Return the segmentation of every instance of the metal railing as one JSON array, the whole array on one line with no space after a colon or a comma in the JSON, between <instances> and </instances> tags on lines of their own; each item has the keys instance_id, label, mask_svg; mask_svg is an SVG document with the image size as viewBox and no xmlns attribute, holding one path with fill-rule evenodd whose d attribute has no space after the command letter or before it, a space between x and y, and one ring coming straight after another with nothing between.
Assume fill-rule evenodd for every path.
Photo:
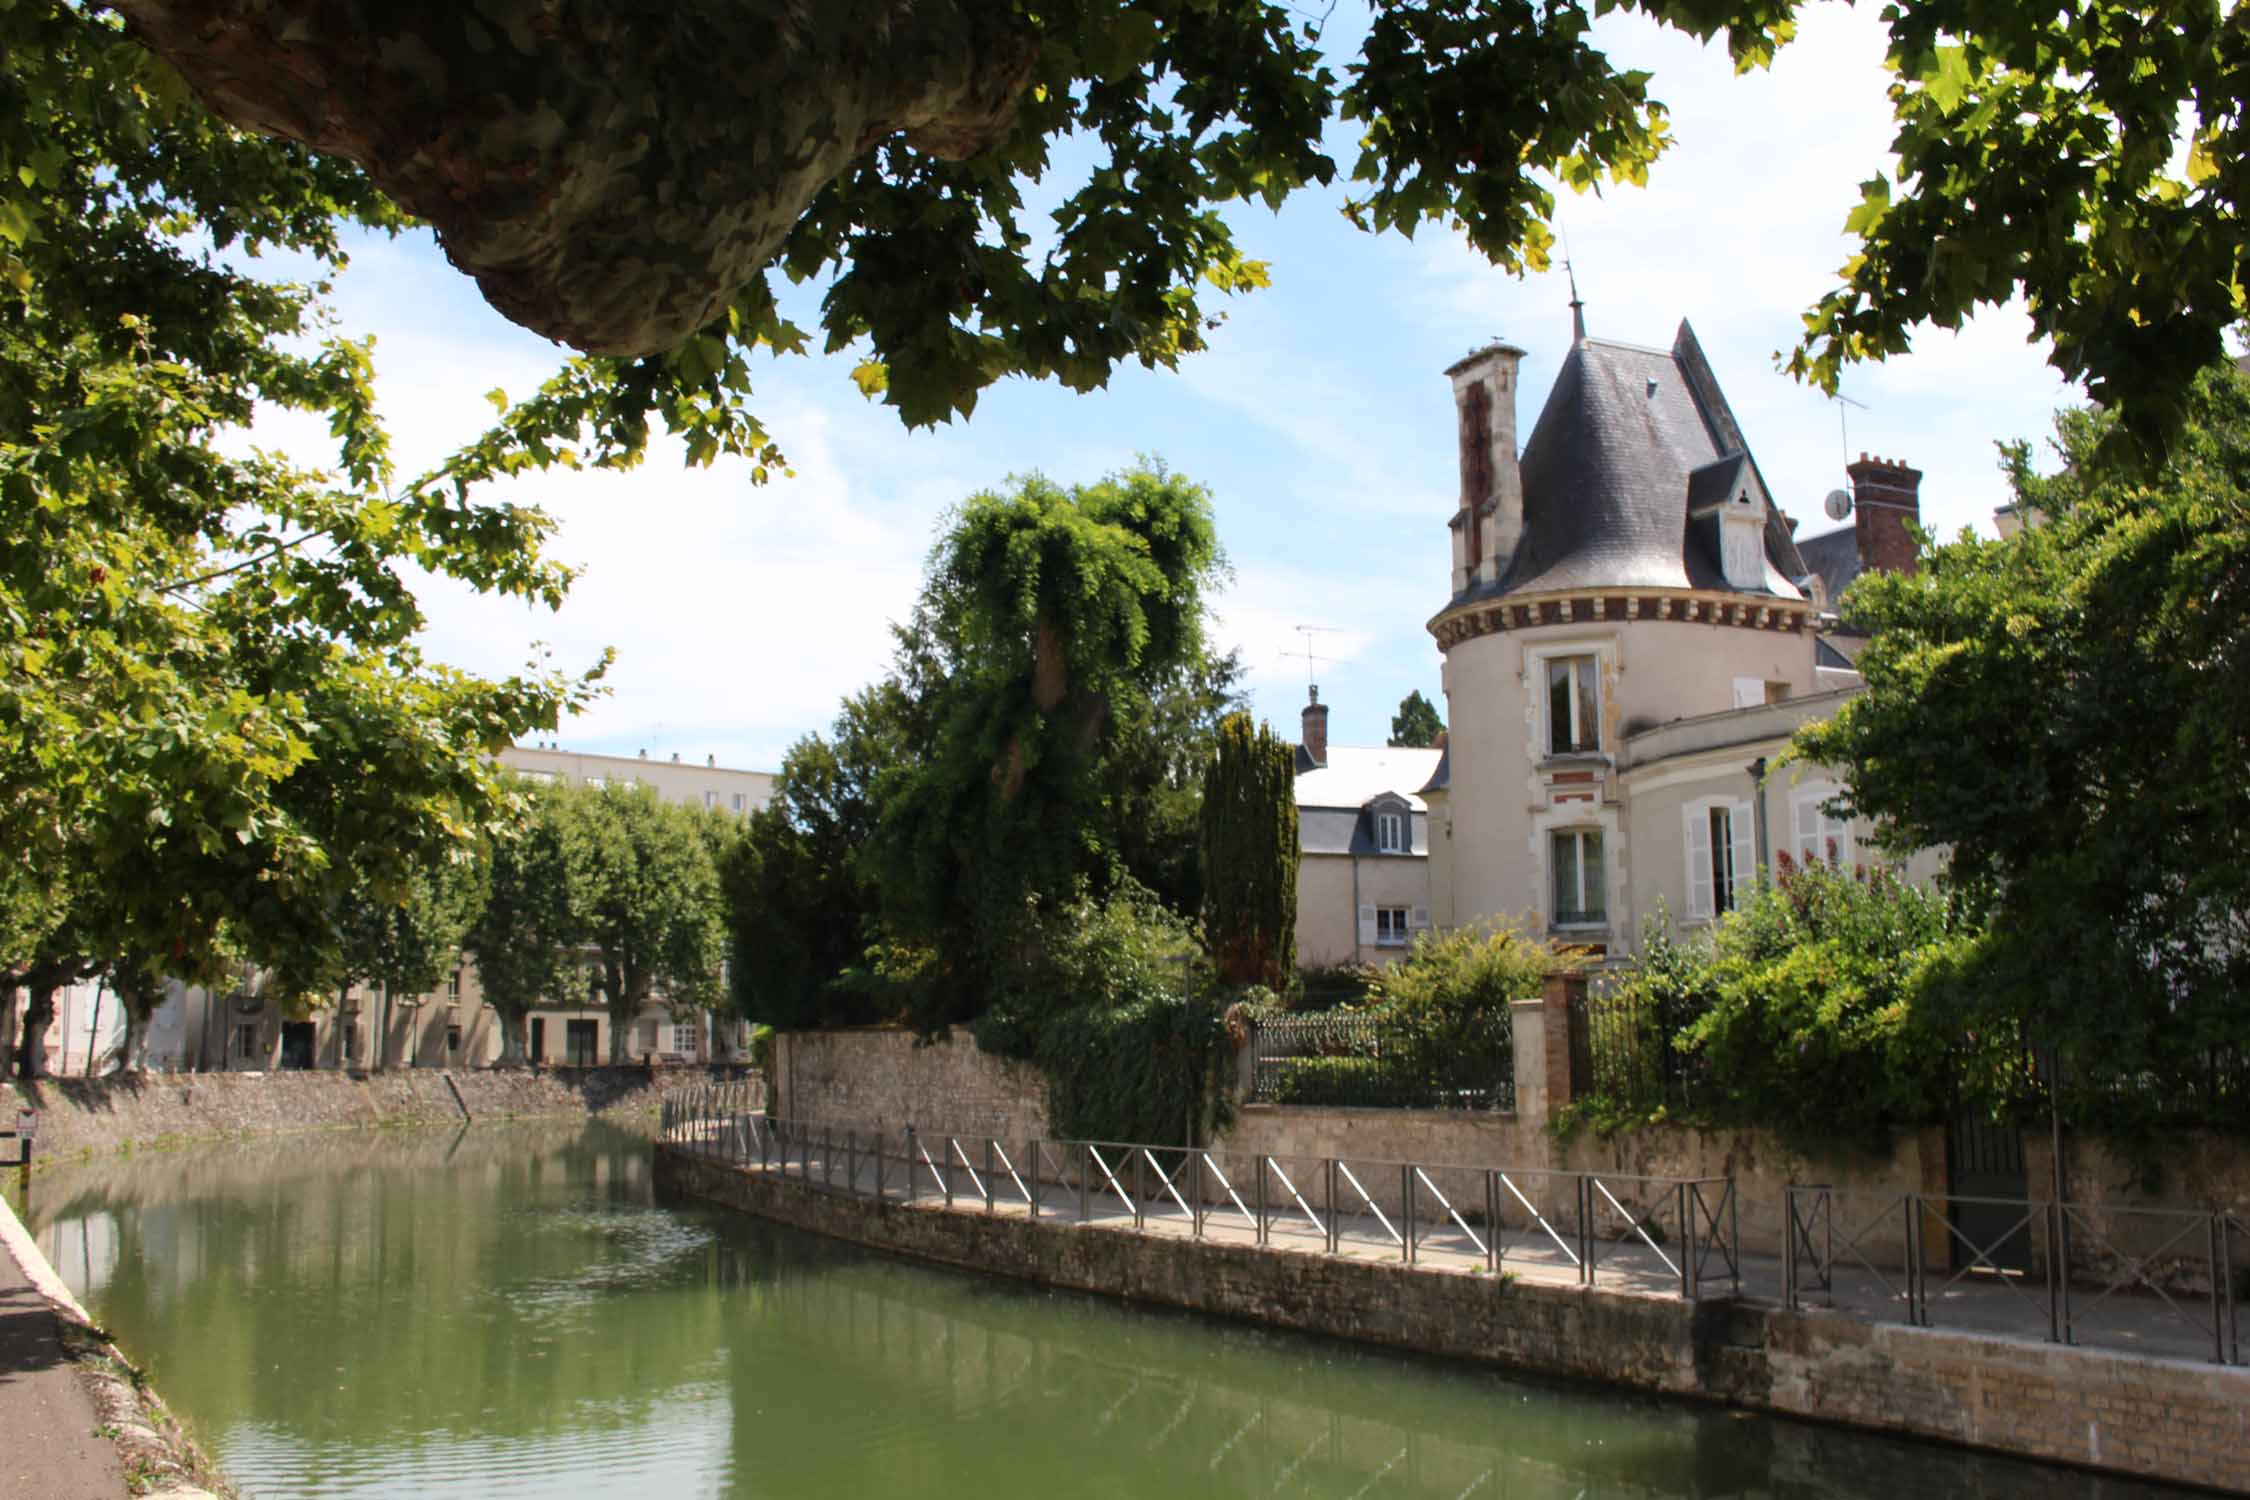
<instances>
[{"instance_id":1,"label":"metal railing","mask_svg":"<svg viewBox=\"0 0 2250 1500\"><path fill-rule=\"evenodd\" d=\"M2246 1261L2237 1249L2250 1235L2240 1218L2224 1210L2103 1208L2071 1203L1919 1194L1869 1195L1796 1184L1785 1188L1784 1302L1795 1311L1817 1292L1832 1306L1870 1318L1889 1308L1910 1325L1976 1328L1993 1322L1993 1307L2044 1325L2049 1342L2146 1347L2152 1332L2192 1335L2216 1364L2242 1364L2237 1274ZM1962 1294L1993 1287L2010 1295L1973 1300Z\"/></svg>"},{"instance_id":2,"label":"metal railing","mask_svg":"<svg viewBox=\"0 0 2250 1500\"><path fill-rule=\"evenodd\" d=\"M1527 1275L1588 1285L1624 1285L1700 1299L1722 1282L1739 1292L1741 1272L1733 1181L1294 1156L1144 1144L947 1134L908 1127L870 1130L794 1122L738 1110L716 1090L664 1101L662 1138L690 1152L827 1190L902 1202L942 1200L947 1208L1085 1223L1129 1221L1134 1230L1275 1248Z\"/></svg>"},{"instance_id":3,"label":"metal railing","mask_svg":"<svg viewBox=\"0 0 2250 1500\"><path fill-rule=\"evenodd\" d=\"M1628 970L1600 976L1602 982L1591 984L1572 1018L1574 1047L1591 1095L1629 1108L1691 1108L1703 1086L1705 1065L1700 1058L1681 1053L1673 1044L1676 1037L1697 1019L1701 1011L1695 1000L1658 999L1639 994L1627 987Z\"/></svg>"},{"instance_id":4,"label":"metal railing","mask_svg":"<svg viewBox=\"0 0 2250 1500\"><path fill-rule=\"evenodd\" d=\"M1333 1013L1261 1019L1254 1029L1252 1101L1264 1103L1512 1111L1516 1108L1512 1018L1504 1012L1438 1033L1423 1033L1374 1015Z\"/></svg>"}]
</instances>

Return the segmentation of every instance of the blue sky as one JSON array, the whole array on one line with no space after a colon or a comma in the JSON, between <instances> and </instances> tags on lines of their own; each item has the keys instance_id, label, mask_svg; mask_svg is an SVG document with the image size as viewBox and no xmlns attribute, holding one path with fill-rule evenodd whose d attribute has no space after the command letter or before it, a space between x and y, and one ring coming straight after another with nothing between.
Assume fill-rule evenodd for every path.
<instances>
[{"instance_id":1,"label":"blue sky","mask_svg":"<svg viewBox=\"0 0 2250 1500\"><path fill-rule=\"evenodd\" d=\"M1520 429L1527 436L1569 340L1568 293L1560 273L1518 280L1496 271L1449 233L1368 237L1343 221L1341 187L1234 216L1247 252L1272 262L1273 289L1231 302L1210 350L1173 373L1123 369L1097 394L1013 380L986 393L969 422L912 434L848 382L854 355L777 359L759 370L755 405L796 471L759 488L739 463L687 470L668 446L632 475L546 475L522 481L523 495L561 520L555 551L587 572L557 615L430 588L432 653L476 670L509 671L540 641L566 666L618 648L609 696L561 730L564 746L765 768L886 665L887 623L910 608L924 557L946 506L1021 471L1089 481L1149 452L1209 487L1236 578L1216 604L1220 641L1242 648L1256 711L1294 736L1307 678L1294 625L1319 625L1317 672L1336 744L1380 744L1397 703L1412 688L1437 698L1438 657L1423 624L1444 602L1457 483L1448 363L1497 335L1526 347ZM1593 335L1664 346L1683 316L1693 323L1782 507L1819 532L1821 495L1843 482L1839 407L1775 370L1850 249L1838 231L1863 179L1888 163L1883 34L1871 8L1814 7L1771 73L1735 78L1726 57L1630 16L1607 16L1596 34L1622 64L1650 68L1680 143L1641 188L1561 198L1561 216ZM1925 523L1987 530L2004 495L1992 443L2045 437L2053 408L2072 399L2015 307L1988 313L1958 333L1926 329L1911 355L1848 376L1850 446L1922 467ZM334 298L341 332L376 334L382 401L405 464L427 461L480 428L492 386L526 394L560 353L492 313L426 235L360 244ZM275 420L256 435L313 459L317 432ZM1342 6L1327 33L1339 53L1355 45L1358 19ZM1348 168L1352 138L1339 127L1331 151ZM811 328L811 296L793 312Z\"/></svg>"}]
</instances>

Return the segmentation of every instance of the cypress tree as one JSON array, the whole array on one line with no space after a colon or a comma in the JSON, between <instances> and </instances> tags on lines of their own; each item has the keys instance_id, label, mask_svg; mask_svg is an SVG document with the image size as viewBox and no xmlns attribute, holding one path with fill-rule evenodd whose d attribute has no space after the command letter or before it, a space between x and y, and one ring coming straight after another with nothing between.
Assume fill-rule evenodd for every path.
<instances>
[{"instance_id":1,"label":"cypress tree","mask_svg":"<svg viewBox=\"0 0 2250 1500\"><path fill-rule=\"evenodd\" d=\"M1296 747L1241 712L1221 720L1212 757L1206 769L1201 816L1204 939L1222 978L1230 983L1284 988L1293 971L1300 827L1294 793Z\"/></svg>"}]
</instances>

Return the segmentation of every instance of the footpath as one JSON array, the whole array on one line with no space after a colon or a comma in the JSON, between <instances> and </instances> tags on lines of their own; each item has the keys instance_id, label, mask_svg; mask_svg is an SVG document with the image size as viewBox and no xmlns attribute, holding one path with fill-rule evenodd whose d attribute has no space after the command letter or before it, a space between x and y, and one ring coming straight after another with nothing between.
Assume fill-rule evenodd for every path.
<instances>
[{"instance_id":1,"label":"footpath","mask_svg":"<svg viewBox=\"0 0 2250 1500\"><path fill-rule=\"evenodd\" d=\"M121 1500L130 1493L170 1500L210 1500L210 1492L189 1481L204 1465L152 1398L136 1390L117 1354L46 1260L5 1199L0 1197L0 1431L9 1437L0 1447L0 1495L35 1500ZM141 1483L129 1489L128 1471Z\"/></svg>"}]
</instances>

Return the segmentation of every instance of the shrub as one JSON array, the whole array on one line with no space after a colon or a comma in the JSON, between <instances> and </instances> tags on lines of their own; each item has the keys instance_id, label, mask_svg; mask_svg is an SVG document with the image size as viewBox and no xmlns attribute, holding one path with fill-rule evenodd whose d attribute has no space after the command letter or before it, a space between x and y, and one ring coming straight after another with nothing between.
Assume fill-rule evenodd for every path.
<instances>
[{"instance_id":1,"label":"shrub","mask_svg":"<svg viewBox=\"0 0 2250 1500\"><path fill-rule=\"evenodd\" d=\"M1966 1045L1952 1001L1962 948L1976 939L1957 902L1879 871L1865 878L1817 866L1788 869L1699 943L1677 944L1652 931L1643 963L1606 1004L1630 1017L1661 1024L1702 1085L1693 1098L1693 1113L1713 1123L1767 1126L1797 1140L1883 1147L1893 1129L1933 1122L1947 1114ZM1648 1081L1604 1074L1596 1063L1611 1119L1680 1102L1677 1098L1616 1097Z\"/></svg>"},{"instance_id":2,"label":"shrub","mask_svg":"<svg viewBox=\"0 0 2250 1500\"><path fill-rule=\"evenodd\" d=\"M1001 971L999 992L971 1029L981 1049L1035 1062L1047 1078L1049 1125L1064 1138L1179 1144L1220 1124L1212 1110L1225 1108L1226 1091L1216 1086L1233 1052L1192 928L1143 888L1128 882L1103 901L1083 892L1051 910L1031 904L1020 947Z\"/></svg>"},{"instance_id":3,"label":"shrub","mask_svg":"<svg viewBox=\"0 0 2250 1500\"><path fill-rule=\"evenodd\" d=\"M1419 937L1405 959L1376 973L1367 990L1366 1007L1391 1019L1422 1024L1453 1024L1479 1014L1505 1014L1509 1002L1539 995L1545 976L1558 963L1558 950L1544 942L1528 938L1504 921Z\"/></svg>"}]
</instances>

